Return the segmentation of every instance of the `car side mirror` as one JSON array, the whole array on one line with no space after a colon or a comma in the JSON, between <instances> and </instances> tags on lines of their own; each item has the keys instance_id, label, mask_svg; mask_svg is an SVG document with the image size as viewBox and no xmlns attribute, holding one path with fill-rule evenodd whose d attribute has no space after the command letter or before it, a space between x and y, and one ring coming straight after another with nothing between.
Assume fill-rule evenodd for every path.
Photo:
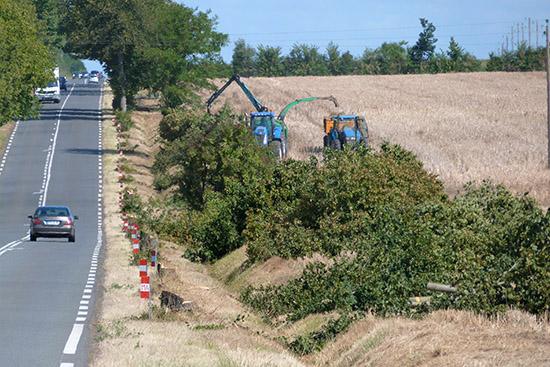
<instances>
[{"instance_id":1,"label":"car side mirror","mask_svg":"<svg viewBox=\"0 0 550 367\"><path fill-rule=\"evenodd\" d=\"M79 216L75 215L74 218L76 220L80 219L79 218Z\"/></svg>"},{"instance_id":2,"label":"car side mirror","mask_svg":"<svg viewBox=\"0 0 550 367\"><path fill-rule=\"evenodd\" d=\"M32 215L28 215L27 219L28 218L29 219L33 219L33 216Z\"/></svg>"}]
</instances>

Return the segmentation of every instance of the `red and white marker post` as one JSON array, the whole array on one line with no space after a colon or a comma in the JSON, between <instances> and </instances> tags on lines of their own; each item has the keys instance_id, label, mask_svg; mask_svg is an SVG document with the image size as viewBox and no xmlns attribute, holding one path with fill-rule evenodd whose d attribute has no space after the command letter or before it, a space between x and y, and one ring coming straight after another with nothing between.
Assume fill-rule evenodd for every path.
<instances>
[{"instance_id":1,"label":"red and white marker post","mask_svg":"<svg viewBox=\"0 0 550 367\"><path fill-rule=\"evenodd\" d=\"M150 299L150 290L151 292L150 284L150 277L148 276L143 276L141 277L140 288L140 298L143 299Z\"/></svg>"},{"instance_id":2,"label":"red and white marker post","mask_svg":"<svg viewBox=\"0 0 550 367\"><path fill-rule=\"evenodd\" d=\"M147 263L147 259L140 259L139 264L139 275L141 278L148 275Z\"/></svg>"},{"instance_id":3,"label":"red and white marker post","mask_svg":"<svg viewBox=\"0 0 550 367\"><path fill-rule=\"evenodd\" d=\"M154 268L156 267L157 258L157 254L156 250L151 250L151 267Z\"/></svg>"},{"instance_id":4,"label":"red and white marker post","mask_svg":"<svg viewBox=\"0 0 550 367\"><path fill-rule=\"evenodd\" d=\"M139 239L135 238L133 238L132 241L132 246L133 252L134 254L138 254L140 251L140 246Z\"/></svg>"}]
</instances>

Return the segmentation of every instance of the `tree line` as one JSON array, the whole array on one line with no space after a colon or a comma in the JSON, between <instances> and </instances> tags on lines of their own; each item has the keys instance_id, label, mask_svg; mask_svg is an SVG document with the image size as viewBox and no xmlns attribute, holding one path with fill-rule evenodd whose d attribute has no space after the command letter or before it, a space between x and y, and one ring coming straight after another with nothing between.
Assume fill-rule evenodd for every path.
<instances>
[{"instance_id":1,"label":"tree line","mask_svg":"<svg viewBox=\"0 0 550 367\"><path fill-rule=\"evenodd\" d=\"M225 63L220 55L220 49L228 43L228 36L216 30L217 18L209 12L202 12L170 0L3 0L0 5L0 124L6 121L35 115L39 107L31 92L53 78L53 66L60 65L63 75L85 69L80 59L94 59L102 62L114 93L114 107L124 110L133 104L133 97L139 90L147 89L162 96L164 105L170 107L199 101L196 92L209 86L209 80L214 77L225 77L233 72L246 76L278 76L431 73L490 70L517 71L542 70L544 63L543 49L528 48L524 43L517 50L498 54L491 54L487 62L482 62L466 51L453 37L446 50L436 51L436 27L426 19L420 19L421 30L417 42L411 46L404 42L386 42L375 49L366 49L359 58L331 43L323 53L317 46L296 43L287 56L283 55L280 47L262 45L254 48L241 39L236 42L231 63Z\"/></svg>"},{"instance_id":2,"label":"tree line","mask_svg":"<svg viewBox=\"0 0 550 367\"><path fill-rule=\"evenodd\" d=\"M406 41L396 42L385 42L376 49L366 49L359 58L346 51L341 51L338 45L331 42L323 53L317 46L299 43L295 44L287 55L283 55L280 47L261 45L255 48L246 43L244 39L236 40L231 63L232 71L243 76L257 76L262 77L291 76L362 75L377 75L423 73L467 72L480 71L525 71L544 70L544 49L527 47L525 43L521 44L517 50L504 52L500 55L491 53L487 62L478 59L466 50L452 36L446 50L436 51L437 38L435 36L436 26L424 18L420 18L420 24L422 29L415 44L409 47Z\"/></svg>"}]
</instances>

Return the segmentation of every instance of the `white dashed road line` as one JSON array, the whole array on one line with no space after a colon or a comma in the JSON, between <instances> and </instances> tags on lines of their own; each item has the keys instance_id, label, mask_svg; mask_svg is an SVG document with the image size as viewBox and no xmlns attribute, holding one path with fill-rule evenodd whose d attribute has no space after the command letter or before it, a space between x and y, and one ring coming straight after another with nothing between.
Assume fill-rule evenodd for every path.
<instances>
[{"instance_id":1,"label":"white dashed road line","mask_svg":"<svg viewBox=\"0 0 550 367\"><path fill-rule=\"evenodd\" d=\"M43 185L42 189L43 193L41 196L41 201L40 205L44 206L46 203L48 191L51 174L52 165L55 152L58 134L61 120L61 116L62 112L72 93L75 86L74 83L58 114L58 119L56 125L55 132L51 135L55 136L51 139L52 143L49 148L48 158L46 162L45 173L46 174L44 178Z\"/></svg>"},{"instance_id":2,"label":"white dashed road line","mask_svg":"<svg viewBox=\"0 0 550 367\"><path fill-rule=\"evenodd\" d=\"M74 324L62 354L75 354L77 349L78 344L84 328L84 324Z\"/></svg>"},{"instance_id":3,"label":"white dashed road line","mask_svg":"<svg viewBox=\"0 0 550 367\"><path fill-rule=\"evenodd\" d=\"M98 127L99 131L98 136L98 190L97 213L98 222L97 223L97 242L93 252L86 284L85 284L72 331L69 336L63 351L63 355L75 355L78 349L78 345L88 318L88 314L94 286L95 286L98 258L103 242L102 213L102 153L102 110L103 90L101 87L99 102L99 110L100 114L98 120ZM59 367L68 367L73 366L73 363L62 362Z\"/></svg>"},{"instance_id":4,"label":"white dashed road line","mask_svg":"<svg viewBox=\"0 0 550 367\"><path fill-rule=\"evenodd\" d=\"M57 136L61 119L62 112L72 93L74 88L74 84L58 112L55 132L51 134L55 137L49 141L53 142L46 151L48 152L44 169L44 173L41 190L32 194L41 194L39 200L39 205L45 205L51 173L51 168L57 140ZM0 248L0 256L12 250L29 238L28 235L20 239L9 243ZM2 162L0 169L0 176L6 160L20 122L18 120L10 137Z\"/></svg>"}]
</instances>

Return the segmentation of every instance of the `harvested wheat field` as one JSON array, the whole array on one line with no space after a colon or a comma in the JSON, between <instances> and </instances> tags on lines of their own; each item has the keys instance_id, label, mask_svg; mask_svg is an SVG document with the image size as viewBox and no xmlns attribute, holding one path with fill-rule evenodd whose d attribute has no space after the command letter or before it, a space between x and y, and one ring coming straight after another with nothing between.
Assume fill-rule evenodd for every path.
<instances>
[{"instance_id":1,"label":"harvested wheat field","mask_svg":"<svg viewBox=\"0 0 550 367\"><path fill-rule=\"evenodd\" d=\"M540 72L524 73L500 73L481 73L425 75L311 77L251 78L244 80L256 96L269 108L278 113L288 102L301 97L334 95L341 104L337 112L330 103L322 101L299 105L288 114L286 120L289 127L290 157L300 159L319 153L322 147L322 121L324 116L335 112L365 114L369 125L371 141L375 146L386 140L397 143L414 152L424 163L426 168L440 177L450 194L456 194L467 182L489 179L496 183L501 183L518 193L528 192L545 207L550 207L550 170L546 170L546 87L544 74ZM237 85L232 85L215 105L219 107L225 102L241 112L250 112L252 107Z\"/></svg>"}]
</instances>

